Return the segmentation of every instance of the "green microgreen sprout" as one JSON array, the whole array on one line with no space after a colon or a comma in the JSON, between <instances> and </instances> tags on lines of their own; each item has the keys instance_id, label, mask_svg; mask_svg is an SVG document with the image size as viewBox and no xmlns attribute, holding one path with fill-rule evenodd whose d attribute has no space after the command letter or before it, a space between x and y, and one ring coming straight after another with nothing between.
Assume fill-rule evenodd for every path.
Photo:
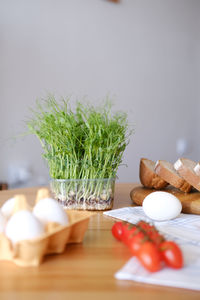
<instances>
[{"instance_id":1,"label":"green microgreen sprout","mask_svg":"<svg viewBox=\"0 0 200 300\"><path fill-rule=\"evenodd\" d=\"M36 102L36 109L32 110L32 116L27 122L29 132L37 136L41 143L43 150L43 156L47 161L49 168L50 177L54 179L62 179L66 180L79 179L89 180L94 179L111 179L116 178L118 168L122 161L122 157L125 149L128 144L130 136L132 132L129 128L127 118L127 114L122 112L112 113L111 110L112 106L110 101L105 101L101 107L95 107L89 103L77 102L75 110L73 112L70 106L70 98L57 101L54 96L50 95L45 99ZM98 184L91 183L87 188L82 186L77 193L79 193L79 199L82 197L88 197L99 196L105 188L103 183ZM70 186L68 192L74 190L73 186Z\"/></svg>"}]
</instances>

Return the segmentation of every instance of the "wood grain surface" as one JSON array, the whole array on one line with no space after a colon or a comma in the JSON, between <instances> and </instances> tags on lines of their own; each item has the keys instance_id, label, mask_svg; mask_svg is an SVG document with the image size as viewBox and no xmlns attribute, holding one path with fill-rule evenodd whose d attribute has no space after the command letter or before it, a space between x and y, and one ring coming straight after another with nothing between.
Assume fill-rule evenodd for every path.
<instances>
[{"instance_id":1,"label":"wood grain surface","mask_svg":"<svg viewBox=\"0 0 200 300\"><path fill-rule=\"evenodd\" d=\"M176 299L189 300L200 299L200 293L195 291L165 287L150 285L129 281L115 280L114 275L127 261L131 256L127 248L121 243L115 240L111 234L111 228L115 220L98 212L95 216L90 219L89 226L82 244L72 244L67 246L65 252L59 255L49 255L39 267L31 267L25 268L19 267L10 262L0 261L0 299L27 300L38 299L62 299L91 299L95 300L116 299L130 299L167 300ZM138 185L131 183L121 183L116 185L114 207L115 208L133 205L130 195L130 191ZM28 189L0 191L0 206L6 200L14 195L24 193L30 202L33 204L38 188L26 188Z\"/></svg>"},{"instance_id":2,"label":"wood grain surface","mask_svg":"<svg viewBox=\"0 0 200 300\"><path fill-rule=\"evenodd\" d=\"M182 205L182 213L200 214L200 192L194 190L190 193L186 193L182 192L177 189L170 186L162 190L170 193L174 195L181 201ZM132 189L130 193L130 196L133 201L134 205L142 205L142 203L145 197L151 193L157 191L154 189L146 188L142 186L137 186Z\"/></svg>"}]
</instances>

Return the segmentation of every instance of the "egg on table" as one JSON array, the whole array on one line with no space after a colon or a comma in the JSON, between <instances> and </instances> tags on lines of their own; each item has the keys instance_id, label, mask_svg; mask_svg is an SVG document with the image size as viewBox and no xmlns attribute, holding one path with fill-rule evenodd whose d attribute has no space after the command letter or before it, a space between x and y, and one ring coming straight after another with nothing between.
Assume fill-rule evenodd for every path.
<instances>
[{"instance_id":1,"label":"egg on table","mask_svg":"<svg viewBox=\"0 0 200 300\"><path fill-rule=\"evenodd\" d=\"M5 230L5 234L12 242L14 244L20 241L24 240L28 240L40 237L45 231L44 226L30 211L26 210L20 210L11 216L6 225Z\"/></svg>"},{"instance_id":2,"label":"egg on table","mask_svg":"<svg viewBox=\"0 0 200 300\"><path fill-rule=\"evenodd\" d=\"M1 234L4 230L6 223L7 220L5 216L0 212L0 232Z\"/></svg>"},{"instance_id":3,"label":"egg on table","mask_svg":"<svg viewBox=\"0 0 200 300\"><path fill-rule=\"evenodd\" d=\"M33 214L45 225L50 222L54 222L64 226L68 224L69 222L68 217L66 213L59 203L55 200L51 198L44 198L37 202L33 209Z\"/></svg>"},{"instance_id":4,"label":"egg on table","mask_svg":"<svg viewBox=\"0 0 200 300\"><path fill-rule=\"evenodd\" d=\"M147 196L145 198L142 205L144 213L146 214L146 216L153 220L158 221L165 221L173 219L177 217L180 213L182 209L182 205L180 201L177 197L170 193L162 191L155 191L157 192L153 192Z\"/></svg>"},{"instance_id":5,"label":"egg on table","mask_svg":"<svg viewBox=\"0 0 200 300\"><path fill-rule=\"evenodd\" d=\"M2 205L1 209L1 213L7 218L9 218L12 214L14 207L15 203L15 199L14 197L9 199Z\"/></svg>"}]
</instances>

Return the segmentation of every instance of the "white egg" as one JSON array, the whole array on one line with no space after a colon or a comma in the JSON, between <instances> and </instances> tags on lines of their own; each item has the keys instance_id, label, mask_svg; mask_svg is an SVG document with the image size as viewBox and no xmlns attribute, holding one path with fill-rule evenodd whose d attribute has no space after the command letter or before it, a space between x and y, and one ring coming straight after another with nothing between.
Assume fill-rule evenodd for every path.
<instances>
[{"instance_id":1,"label":"white egg","mask_svg":"<svg viewBox=\"0 0 200 300\"><path fill-rule=\"evenodd\" d=\"M0 212L0 232L1 234L4 230L6 224L6 220L7 220L5 216Z\"/></svg>"},{"instance_id":2,"label":"white egg","mask_svg":"<svg viewBox=\"0 0 200 300\"><path fill-rule=\"evenodd\" d=\"M14 208L15 202L15 198L11 198L9 199L2 205L1 210L2 214L7 218L9 218L12 214Z\"/></svg>"},{"instance_id":3,"label":"white egg","mask_svg":"<svg viewBox=\"0 0 200 300\"><path fill-rule=\"evenodd\" d=\"M170 193L161 191L156 191L158 192L153 192L144 198L142 206L143 206L144 214L145 212L146 216L156 221L165 221L176 218L180 213L182 209L182 205L179 199Z\"/></svg>"},{"instance_id":4,"label":"white egg","mask_svg":"<svg viewBox=\"0 0 200 300\"><path fill-rule=\"evenodd\" d=\"M17 212L8 220L5 230L5 233L7 237L11 240L13 244L22 240L28 240L40 237L44 232L44 226L30 211L26 210L22 210Z\"/></svg>"},{"instance_id":5,"label":"white egg","mask_svg":"<svg viewBox=\"0 0 200 300\"><path fill-rule=\"evenodd\" d=\"M67 225L69 221L66 213L59 203L55 200L51 198L45 198L41 200L34 206L33 210L33 214L44 224L46 224L49 222L54 222L58 223L62 225Z\"/></svg>"}]
</instances>

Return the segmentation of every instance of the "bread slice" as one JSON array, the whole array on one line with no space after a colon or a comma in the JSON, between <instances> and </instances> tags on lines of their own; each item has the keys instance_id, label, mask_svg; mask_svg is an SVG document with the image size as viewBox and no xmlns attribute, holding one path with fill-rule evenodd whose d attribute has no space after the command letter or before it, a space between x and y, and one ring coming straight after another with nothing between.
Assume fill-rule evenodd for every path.
<instances>
[{"instance_id":1,"label":"bread slice","mask_svg":"<svg viewBox=\"0 0 200 300\"><path fill-rule=\"evenodd\" d=\"M169 184L154 172L155 162L152 162L154 161L145 158L141 158L140 163L140 170L139 175L141 183L146 187L150 188L161 189L167 186Z\"/></svg>"},{"instance_id":2,"label":"bread slice","mask_svg":"<svg viewBox=\"0 0 200 300\"><path fill-rule=\"evenodd\" d=\"M156 163L155 168L155 172L164 180L168 182L168 183L184 192L190 192L190 191L192 187L189 183L180 176L171 163L164 160L158 160Z\"/></svg>"},{"instance_id":3,"label":"bread slice","mask_svg":"<svg viewBox=\"0 0 200 300\"><path fill-rule=\"evenodd\" d=\"M194 172L198 175L200 176L200 162L199 162L195 165L194 170Z\"/></svg>"},{"instance_id":4,"label":"bread slice","mask_svg":"<svg viewBox=\"0 0 200 300\"><path fill-rule=\"evenodd\" d=\"M197 175L197 174L194 170L197 164L193 161L189 159L185 158L180 158L174 163L174 167L180 175L182 177L191 185L199 191L200 191L200 175ZM197 168L196 169L197 171Z\"/></svg>"}]
</instances>

